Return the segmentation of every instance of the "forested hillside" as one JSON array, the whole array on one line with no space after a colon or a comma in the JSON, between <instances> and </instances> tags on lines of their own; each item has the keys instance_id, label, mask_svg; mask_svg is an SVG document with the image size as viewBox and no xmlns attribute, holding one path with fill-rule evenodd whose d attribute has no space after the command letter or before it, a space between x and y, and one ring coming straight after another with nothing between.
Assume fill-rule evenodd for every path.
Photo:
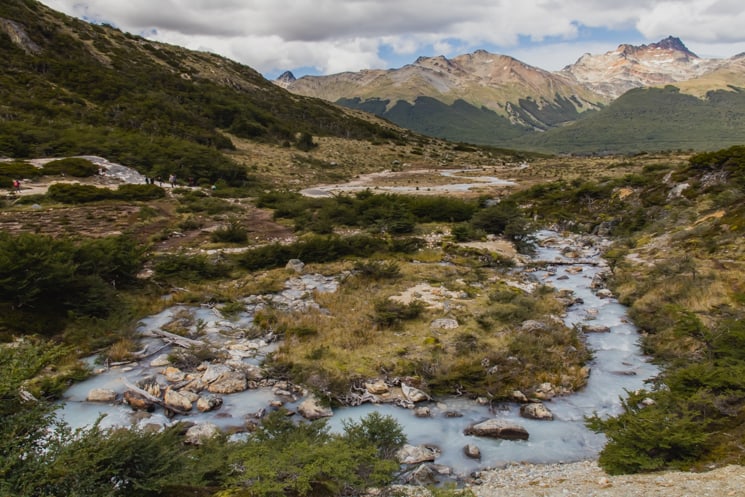
<instances>
[{"instance_id":1,"label":"forested hillside","mask_svg":"<svg viewBox=\"0 0 745 497\"><path fill-rule=\"evenodd\" d=\"M368 140L398 138L398 132L351 116L324 101L294 96L270 83L254 70L213 54L194 52L145 40L108 26L89 24L57 13L32 0L10 0L0 4L0 56L3 62L0 72L0 156L19 158L93 154L131 165L153 176L177 173L182 177L221 179L236 184L245 180L246 172L222 154L235 146L223 132L256 141L303 146L300 138L311 136L335 136Z\"/></svg>"}]
</instances>

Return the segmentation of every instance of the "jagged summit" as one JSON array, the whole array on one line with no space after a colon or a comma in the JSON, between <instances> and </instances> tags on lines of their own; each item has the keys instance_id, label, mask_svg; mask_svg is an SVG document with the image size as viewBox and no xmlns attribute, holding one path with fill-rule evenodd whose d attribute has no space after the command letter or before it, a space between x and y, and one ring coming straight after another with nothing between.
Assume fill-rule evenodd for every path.
<instances>
[{"instance_id":1,"label":"jagged summit","mask_svg":"<svg viewBox=\"0 0 745 497\"><path fill-rule=\"evenodd\" d=\"M290 85L296 81L296 77L294 75L291 71L285 71L273 82L281 87L286 89Z\"/></svg>"},{"instance_id":2,"label":"jagged summit","mask_svg":"<svg viewBox=\"0 0 745 497\"><path fill-rule=\"evenodd\" d=\"M697 57L697 55L690 51L680 38L672 36L668 36L668 37L656 43L650 44L648 48L657 48L669 50L674 50L686 53L692 56Z\"/></svg>"},{"instance_id":3,"label":"jagged summit","mask_svg":"<svg viewBox=\"0 0 745 497\"><path fill-rule=\"evenodd\" d=\"M622 44L615 50L599 55L585 54L578 59L576 63L565 67L562 72L573 77L579 82L597 92L610 98L616 98L630 89L645 86L656 86L683 81L698 77L717 68L721 61L699 58L695 53L691 52L678 37L669 36L655 43L639 45Z\"/></svg>"}]
</instances>

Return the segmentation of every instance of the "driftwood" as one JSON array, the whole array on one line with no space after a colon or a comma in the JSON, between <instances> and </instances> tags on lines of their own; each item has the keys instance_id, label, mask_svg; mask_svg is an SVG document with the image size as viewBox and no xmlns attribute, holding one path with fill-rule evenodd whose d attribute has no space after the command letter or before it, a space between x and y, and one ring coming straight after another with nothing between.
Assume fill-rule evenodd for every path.
<instances>
[{"instance_id":1,"label":"driftwood","mask_svg":"<svg viewBox=\"0 0 745 497\"><path fill-rule=\"evenodd\" d=\"M142 396L148 400L162 407L175 413L187 416L188 412L182 410L166 404L164 401L159 398L152 395L143 389L136 386L129 382L126 378L122 377L121 380L124 385L130 390Z\"/></svg>"},{"instance_id":2,"label":"driftwood","mask_svg":"<svg viewBox=\"0 0 745 497\"><path fill-rule=\"evenodd\" d=\"M534 261L532 261L528 264L532 267L557 266L578 266L582 265L595 266L600 266L606 263L603 261L592 259L583 259L579 258L574 260Z\"/></svg>"},{"instance_id":3,"label":"driftwood","mask_svg":"<svg viewBox=\"0 0 745 497\"><path fill-rule=\"evenodd\" d=\"M161 338L169 342L177 345L183 348L202 347L206 345L206 343L200 340L189 339L189 338L174 334L161 329L154 329L150 331L151 334Z\"/></svg>"}]
</instances>

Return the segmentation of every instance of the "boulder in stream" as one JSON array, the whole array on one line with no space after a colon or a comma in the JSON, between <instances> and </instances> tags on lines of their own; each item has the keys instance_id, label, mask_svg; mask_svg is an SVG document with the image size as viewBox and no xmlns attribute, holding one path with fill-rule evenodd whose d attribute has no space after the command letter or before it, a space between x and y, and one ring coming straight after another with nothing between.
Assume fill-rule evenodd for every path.
<instances>
[{"instance_id":1,"label":"boulder in stream","mask_svg":"<svg viewBox=\"0 0 745 497\"><path fill-rule=\"evenodd\" d=\"M481 452L479 447L473 444L467 444L463 449L464 455L469 458L479 460L481 459Z\"/></svg>"},{"instance_id":2,"label":"boulder in stream","mask_svg":"<svg viewBox=\"0 0 745 497\"><path fill-rule=\"evenodd\" d=\"M464 435L470 435L484 437L496 438L510 440L528 440L529 434L525 428L519 425L511 423L507 421L498 419L490 419L485 421L468 426L464 431Z\"/></svg>"},{"instance_id":3,"label":"boulder in stream","mask_svg":"<svg viewBox=\"0 0 745 497\"><path fill-rule=\"evenodd\" d=\"M424 445L415 446L406 443L396 454L397 460L402 464L419 464L425 462L429 462L433 461L440 455L440 451L436 448Z\"/></svg>"},{"instance_id":4,"label":"boulder in stream","mask_svg":"<svg viewBox=\"0 0 745 497\"><path fill-rule=\"evenodd\" d=\"M401 388L404 396L409 402L415 403L430 400L430 396L421 390L410 386L404 383L401 383Z\"/></svg>"},{"instance_id":5,"label":"boulder in stream","mask_svg":"<svg viewBox=\"0 0 745 497\"><path fill-rule=\"evenodd\" d=\"M168 388L165 393L164 398L164 402L167 406L172 407L178 410L183 411L190 411L192 408L192 401L185 395L175 390Z\"/></svg>"},{"instance_id":6,"label":"boulder in stream","mask_svg":"<svg viewBox=\"0 0 745 497\"><path fill-rule=\"evenodd\" d=\"M215 395L208 395L206 396L200 396L197 401L197 409L201 412L207 412L215 410L221 407L223 403L222 397Z\"/></svg>"},{"instance_id":7,"label":"boulder in stream","mask_svg":"<svg viewBox=\"0 0 745 497\"><path fill-rule=\"evenodd\" d=\"M90 390L86 398L87 401L94 402L112 402L116 400L117 394L114 390L102 388L95 388Z\"/></svg>"},{"instance_id":8,"label":"boulder in stream","mask_svg":"<svg viewBox=\"0 0 745 497\"><path fill-rule=\"evenodd\" d=\"M610 327L603 325L583 325L581 328L584 333L608 333L611 331Z\"/></svg>"},{"instance_id":9,"label":"boulder in stream","mask_svg":"<svg viewBox=\"0 0 745 497\"><path fill-rule=\"evenodd\" d=\"M245 373L238 371L230 371L222 374L214 381L210 383L207 390L212 393L225 394L235 393L245 391L248 387L248 382Z\"/></svg>"},{"instance_id":10,"label":"boulder in stream","mask_svg":"<svg viewBox=\"0 0 745 497\"><path fill-rule=\"evenodd\" d=\"M123 395L124 402L128 404L133 410L140 411L144 411L151 412L155 409L155 404L150 400L141 395L129 390L127 390Z\"/></svg>"},{"instance_id":11,"label":"boulder in stream","mask_svg":"<svg viewBox=\"0 0 745 497\"><path fill-rule=\"evenodd\" d=\"M535 402L531 403L525 404L520 407L520 416L530 419L543 420L553 420L553 414L544 404Z\"/></svg>"},{"instance_id":12,"label":"boulder in stream","mask_svg":"<svg viewBox=\"0 0 745 497\"><path fill-rule=\"evenodd\" d=\"M298 407L298 411L305 419L314 420L326 417L330 417L333 416L333 412L331 408L327 407L321 405L319 400L315 397L311 396L304 400Z\"/></svg>"}]
</instances>

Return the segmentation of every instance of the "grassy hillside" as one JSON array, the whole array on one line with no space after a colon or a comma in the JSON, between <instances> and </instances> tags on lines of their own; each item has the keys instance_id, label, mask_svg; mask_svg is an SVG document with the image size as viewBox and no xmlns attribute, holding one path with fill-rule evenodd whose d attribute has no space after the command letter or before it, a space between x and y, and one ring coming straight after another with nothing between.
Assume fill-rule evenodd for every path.
<instances>
[{"instance_id":1,"label":"grassy hillside","mask_svg":"<svg viewBox=\"0 0 745 497\"><path fill-rule=\"evenodd\" d=\"M59 14L32 0L10 0L0 4L0 59L0 156L29 157L81 154L97 154L138 167L141 171L156 174L176 173L182 176L204 177L238 183L245 179L245 171L224 156L223 151L233 149L233 143L223 132L255 141L287 145L298 144L308 136L339 136L366 140L398 138L397 132L369 122L322 101L294 96L270 83L254 70L213 54L200 53L148 41L107 26L93 25Z\"/></svg>"},{"instance_id":2,"label":"grassy hillside","mask_svg":"<svg viewBox=\"0 0 745 497\"><path fill-rule=\"evenodd\" d=\"M704 99L681 93L675 86L668 86L664 88L649 88L632 90L623 95L599 112L585 115L572 125L523 138L511 143L514 148L522 147L557 153L621 153L666 150L712 150L743 143L745 127L745 90L738 88L709 92Z\"/></svg>"}]
</instances>

